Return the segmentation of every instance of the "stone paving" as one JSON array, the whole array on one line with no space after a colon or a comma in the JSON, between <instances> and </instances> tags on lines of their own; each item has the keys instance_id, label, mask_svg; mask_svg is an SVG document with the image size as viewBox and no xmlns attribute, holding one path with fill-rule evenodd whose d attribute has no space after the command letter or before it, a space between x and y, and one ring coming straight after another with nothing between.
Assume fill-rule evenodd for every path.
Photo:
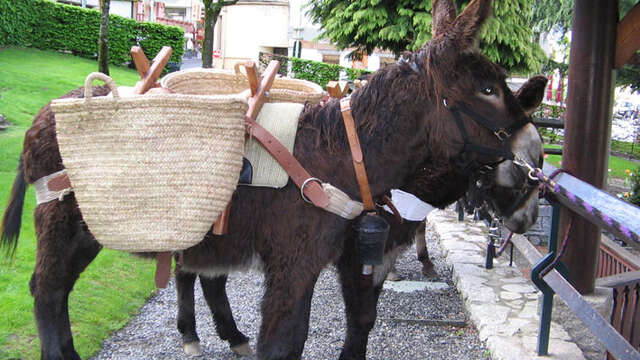
<instances>
[{"instance_id":1,"label":"stone paving","mask_svg":"<svg viewBox=\"0 0 640 360\"><path fill-rule=\"evenodd\" d=\"M458 222L456 214L449 210L431 212L427 219L437 232L437 237L446 259L452 268L454 281L469 313L471 319L479 331L479 338L485 342L494 360L509 359L560 359L564 360L585 359L583 353L573 341L569 335L558 323L552 322L549 346L549 356L539 357L536 350L538 338L539 317L538 312L538 291L521 273L515 265L510 268L508 256L504 255L494 260L494 269L485 270L485 258L487 242L485 226L480 222L475 223L470 221Z\"/></svg>"}]
</instances>

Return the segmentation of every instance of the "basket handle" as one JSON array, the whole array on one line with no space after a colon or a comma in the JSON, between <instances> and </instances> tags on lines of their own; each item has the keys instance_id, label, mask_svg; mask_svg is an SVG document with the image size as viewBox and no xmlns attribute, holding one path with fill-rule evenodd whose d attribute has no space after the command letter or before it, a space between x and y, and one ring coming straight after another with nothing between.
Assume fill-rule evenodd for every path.
<instances>
[{"instance_id":1,"label":"basket handle","mask_svg":"<svg viewBox=\"0 0 640 360\"><path fill-rule=\"evenodd\" d=\"M91 100L93 95L92 94L92 89L93 85L92 85L95 80L100 80L104 82L108 86L112 93L114 98L117 99L120 97L118 93L117 86L114 80L110 77L100 72L93 72L87 76L85 82L85 86L84 93L85 101Z\"/></svg>"}]
</instances>

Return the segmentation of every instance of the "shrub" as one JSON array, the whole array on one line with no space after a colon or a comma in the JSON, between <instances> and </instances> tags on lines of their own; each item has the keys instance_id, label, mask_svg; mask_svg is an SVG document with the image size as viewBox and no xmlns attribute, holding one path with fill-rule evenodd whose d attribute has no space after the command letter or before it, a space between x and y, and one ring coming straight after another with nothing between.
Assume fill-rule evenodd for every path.
<instances>
[{"instance_id":1,"label":"shrub","mask_svg":"<svg viewBox=\"0 0 640 360\"><path fill-rule=\"evenodd\" d=\"M289 59L287 56L282 55L278 55L264 52L260 52L259 57L260 67L261 71L264 71L268 65L272 60L277 60L281 63L278 71L278 73L283 76L287 76Z\"/></svg>"},{"instance_id":2,"label":"shrub","mask_svg":"<svg viewBox=\"0 0 640 360\"><path fill-rule=\"evenodd\" d=\"M293 77L310 81L318 84L325 88L328 82L334 80L338 80L342 69L342 67L338 65L319 62L309 60L305 60L297 58L290 58L292 66Z\"/></svg>"},{"instance_id":3,"label":"shrub","mask_svg":"<svg viewBox=\"0 0 640 360\"><path fill-rule=\"evenodd\" d=\"M0 0L0 46L19 46L68 52L87 58L97 58L100 11L57 3L47 0ZM109 63L120 65L130 61L129 51L132 46L139 44L149 58L153 58L163 46L171 46L173 50L171 61L180 62L183 53L184 33L182 28L147 22L142 23L115 15L111 15L109 30Z\"/></svg>"},{"instance_id":4,"label":"shrub","mask_svg":"<svg viewBox=\"0 0 640 360\"><path fill-rule=\"evenodd\" d=\"M334 64L330 64L296 58L289 58L292 64L292 72L294 78L302 79L311 81L320 85L324 88L329 81L334 81L339 80L341 71L345 71L349 79L353 81L363 74L371 72L364 70L347 68Z\"/></svg>"},{"instance_id":5,"label":"shrub","mask_svg":"<svg viewBox=\"0 0 640 360\"><path fill-rule=\"evenodd\" d=\"M640 206L640 167L637 167L630 177L631 186L631 190L629 193L628 201L632 203L637 206Z\"/></svg>"}]
</instances>

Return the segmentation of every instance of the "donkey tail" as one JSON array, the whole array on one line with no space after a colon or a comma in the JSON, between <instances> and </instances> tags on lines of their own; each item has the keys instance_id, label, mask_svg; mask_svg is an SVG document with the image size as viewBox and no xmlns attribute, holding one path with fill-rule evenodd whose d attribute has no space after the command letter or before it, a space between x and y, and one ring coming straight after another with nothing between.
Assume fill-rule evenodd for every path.
<instances>
[{"instance_id":1,"label":"donkey tail","mask_svg":"<svg viewBox=\"0 0 640 360\"><path fill-rule=\"evenodd\" d=\"M17 175L14 182L9 201L0 225L0 248L4 248L5 253L8 257L12 257L15 253L20 232L25 193L28 185L24 176L24 168L23 159L21 155L19 162Z\"/></svg>"}]
</instances>

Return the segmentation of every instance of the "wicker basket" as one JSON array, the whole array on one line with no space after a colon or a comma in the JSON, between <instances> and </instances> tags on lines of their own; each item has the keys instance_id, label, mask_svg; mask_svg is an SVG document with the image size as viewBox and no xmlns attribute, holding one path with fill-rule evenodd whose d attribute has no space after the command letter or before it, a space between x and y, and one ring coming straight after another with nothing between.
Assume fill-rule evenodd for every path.
<instances>
[{"instance_id":1,"label":"wicker basket","mask_svg":"<svg viewBox=\"0 0 640 360\"><path fill-rule=\"evenodd\" d=\"M120 97L112 79L100 73L92 73L86 78L84 99L68 99L54 100L51 105L56 117L56 132L60 151L84 219L92 233L100 243L109 248L137 252L180 250L199 243L227 204L236 186L241 168L244 145L243 117L247 109L246 101L240 95L206 96L166 94ZM93 98L91 89L94 79L102 80L112 89L112 95Z\"/></svg>"},{"instance_id":2,"label":"wicker basket","mask_svg":"<svg viewBox=\"0 0 640 360\"><path fill-rule=\"evenodd\" d=\"M161 80L162 87L166 88L176 93L183 94L209 95L212 94L232 94L241 92L249 89L249 84L246 76L242 73L216 69L192 69L170 73ZM287 78L276 78L269 92L268 102L286 102L307 103L316 104L320 102L322 98L322 89L318 84L303 80Z\"/></svg>"}]
</instances>

